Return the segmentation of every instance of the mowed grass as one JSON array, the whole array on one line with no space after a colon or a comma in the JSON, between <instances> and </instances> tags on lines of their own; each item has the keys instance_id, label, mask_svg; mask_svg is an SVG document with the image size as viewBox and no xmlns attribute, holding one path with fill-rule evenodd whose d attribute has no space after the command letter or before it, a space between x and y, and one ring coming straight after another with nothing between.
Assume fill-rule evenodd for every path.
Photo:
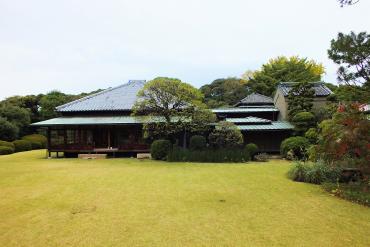
<instances>
[{"instance_id":1,"label":"mowed grass","mask_svg":"<svg viewBox=\"0 0 370 247\"><path fill-rule=\"evenodd\" d=\"M129 159L90 160L66 159L45 159L45 151L32 151L0 157L0 246L213 246L370 246L370 209L329 195L318 186L290 181L285 176L290 164L285 161L271 161L267 163L221 164L170 163Z\"/></svg>"}]
</instances>

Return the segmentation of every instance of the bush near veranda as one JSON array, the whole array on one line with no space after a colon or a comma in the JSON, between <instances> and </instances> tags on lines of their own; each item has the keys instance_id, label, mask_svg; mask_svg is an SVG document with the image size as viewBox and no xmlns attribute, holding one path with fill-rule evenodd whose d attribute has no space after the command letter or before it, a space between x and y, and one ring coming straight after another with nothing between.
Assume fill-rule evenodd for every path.
<instances>
[{"instance_id":1,"label":"bush near veranda","mask_svg":"<svg viewBox=\"0 0 370 247\"><path fill-rule=\"evenodd\" d=\"M156 160L166 160L167 156L172 148L172 143L168 140L155 140L151 145L151 157Z\"/></svg>"},{"instance_id":2,"label":"bush near veranda","mask_svg":"<svg viewBox=\"0 0 370 247\"><path fill-rule=\"evenodd\" d=\"M30 142L26 140L16 140L14 141L13 142L13 143L15 147L15 152L19 152L32 150L32 146L31 142Z\"/></svg>"},{"instance_id":3,"label":"bush near veranda","mask_svg":"<svg viewBox=\"0 0 370 247\"><path fill-rule=\"evenodd\" d=\"M284 140L281 144L280 150L283 157L287 157L288 152L292 152L293 156L298 159L303 159L306 155L307 150L310 145L310 142L305 137L297 136L295 137L290 137Z\"/></svg>"},{"instance_id":4,"label":"bush near veranda","mask_svg":"<svg viewBox=\"0 0 370 247\"><path fill-rule=\"evenodd\" d=\"M209 144L214 148L222 149L223 148L240 148L242 145L244 141L243 140L243 136L241 132L237 127L235 124L229 122L223 121L217 123L214 130L210 133L208 138L209 140Z\"/></svg>"},{"instance_id":5,"label":"bush near veranda","mask_svg":"<svg viewBox=\"0 0 370 247\"><path fill-rule=\"evenodd\" d=\"M192 150L202 150L206 148L206 141L205 137L199 135L195 135L190 138L190 143L189 148Z\"/></svg>"},{"instance_id":6,"label":"bush near veranda","mask_svg":"<svg viewBox=\"0 0 370 247\"><path fill-rule=\"evenodd\" d=\"M256 155L258 151L258 146L256 144L252 143L248 143L245 147L246 150L250 155L253 160L254 156L255 155Z\"/></svg>"},{"instance_id":7,"label":"bush near veranda","mask_svg":"<svg viewBox=\"0 0 370 247\"><path fill-rule=\"evenodd\" d=\"M38 149L45 148L47 144L47 138L45 136L38 134L30 134L32 135L27 135L22 137L22 140L26 140L31 142L32 146L32 149Z\"/></svg>"}]
</instances>

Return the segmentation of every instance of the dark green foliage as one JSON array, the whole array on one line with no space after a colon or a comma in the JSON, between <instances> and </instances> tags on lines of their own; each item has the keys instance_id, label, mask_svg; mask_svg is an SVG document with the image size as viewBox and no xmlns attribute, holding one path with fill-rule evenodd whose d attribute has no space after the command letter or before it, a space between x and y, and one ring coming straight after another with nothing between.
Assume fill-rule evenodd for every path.
<instances>
[{"instance_id":1,"label":"dark green foliage","mask_svg":"<svg viewBox=\"0 0 370 247\"><path fill-rule=\"evenodd\" d=\"M243 136L241 132L237 127L235 124L228 122L224 121L220 121L222 122L217 123L214 130L210 133L208 138L209 140L209 144L214 148L240 148L243 143Z\"/></svg>"},{"instance_id":2,"label":"dark green foliage","mask_svg":"<svg viewBox=\"0 0 370 247\"><path fill-rule=\"evenodd\" d=\"M302 112L311 112L313 105L313 101L315 93L314 89L313 88L313 84L309 82L300 82L298 83L294 83L292 88L289 92L288 97L288 104L289 118L292 119L297 113Z\"/></svg>"},{"instance_id":3,"label":"dark green foliage","mask_svg":"<svg viewBox=\"0 0 370 247\"><path fill-rule=\"evenodd\" d=\"M253 160L254 155L258 152L258 147L257 145L253 143L250 143L245 146L246 151L250 154L250 155Z\"/></svg>"},{"instance_id":4,"label":"dark green foliage","mask_svg":"<svg viewBox=\"0 0 370 247\"><path fill-rule=\"evenodd\" d=\"M367 189L367 185L363 183L355 183L345 184L341 183L325 182L327 183L323 183L322 187L328 192L343 199L357 203L370 207L370 194Z\"/></svg>"},{"instance_id":5,"label":"dark green foliage","mask_svg":"<svg viewBox=\"0 0 370 247\"><path fill-rule=\"evenodd\" d=\"M198 151L179 148L175 148L170 151L168 156L167 161L172 162L196 162L213 163L236 162L234 163L246 162L250 160L250 156L248 152L245 151L245 149L236 148L234 149L206 149L202 151Z\"/></svg>"},{"instance_id":6,"label":"dark green foliage","mask_svg":"<svg viewBox=\"0 0 370 247\"><path fill-rule=\"evenodd\" d=\"M300 162L299 161L294 163L288 172L288 177L294 181L318 184L329 181L334 182L340 178L341 174L341 170L336 168L330 167L322 162L311 163L307 162L308 163Z\"/></svg>"},{"instance_id":7,"label":"dark green foliage","mask_svg":"<svg viewBox=\"0 0 370 247\"><path fill-rule=\"evenodd\" d=\"M333 60L336 64L340 65L338 72L338 80L347 84L348 85L353 85L357 86L363 84L364 87L370 88L370 59L369 61L370 53L370 35L365 32L361 32L357 34L353 32L349 34L338 33L337 38L332 40L330 49L328 51L329 58Z\"/></svg>"},{"instance_id":8,"label":"dark green foliage","mask_svg":"<svg viewBox=\"0 0 370 247\"><path fill-rule=\"evenodd\" d=\"M79 96L69 95L67 95L61 92L57 91L52 91L42 96L39 103L40 103L40 114L43 119L49 119L54 117L58 117L60 115L55 110L56 107L71 101L79 98Z\"/></svg>"},{"instance_id":9,"label":"dark green foliage","mask_svg":"<svg viewBox=\"0 0 370 247\"><path fill-rule=\"evenodd\" d=\"M208 131L211 123L215 122L215 116L206 106L203 102L204 97L200 91L189 84L174 78L158 77L146 83L142 89L138 93L138 98L133 109L133 115L138 116L144 116L148 117L150 122L144 123L144 134L145 138L150 139L164 138L174 140L178 137L178 134L184 131L200 133Z\"/></svg>"},{"instance_id":10,"label":"dark green foliage","mask_svg":"<svg viewBox=\"0 0 370 247\"><path fill-rule=\"evenodd\" d=\"M300 112L293 116L292 120L291 120L295 127L295 130L297 134L302 135L310 128L315 126L316 124L316 120L314 114L313 114L310 112Z\"/></svg>"},{"instance_id":11,"label":"dark green foliage","mask_svg":"<svg viewBox=\"0 0 370 247\"><path fill-rule=\"evenodd\" d=\"M0 146L4 146L12 148L14 152L15 147L13 143L12 142L2 141L0 139Z\"/></svg>"},{"instance_id":12,"label":"dark green foliage","mask_svg":"<svg viewBox=\"0 0 370 247\"><path fill-rule=\"evenodd\" d=\"M2 140L11 141L17 138L19 132L19 128L14 124L8 121L4 118L1 118L0 116L0 139Z\"/></svg>"},{"instance_id":13,"label":"dark green foliage","mask_svg":"<svg viewBox=\"0 0 370 247\"><path fill-rule=\"evenodd\" d=\"M170 151L172 147L172 145L170 141L168 140L155 140L151 145L151 155L153 159L158 160L165 160Z\"/></svg>"},{"instance_id":14,"label":"dark green foliage","mask_svg":"<svg viewBox=\"0 0 370 247\"><path fill-rule=\"evenodd\" d=\"M310 144L309 140L304 137L298 136L294 137L290 137L284 140L281 144L281 149L280 147L281 154L285 157L287 157L288 152L292 152L293 157L297 159L301 159L305 158L307 150L310 145Z\"/></svg>"},{"instance_id":15,"label":"dark green foliage","mask_svg":"<svg viewBox=\"0 0 370 247\"><path fill-rule=\"evenodd\" d=\"M0 104L0 118L4 119L13 125L17 128L17 131L15 131L16 132L22 135L23 134L27 132L28 126L30 123L30 113L27 109L18 107L19 106L15 106L8 104L2 104L4 103ZM12 139L7 139L9 140L13 140L18 137L18 134ZM11 133L14 134L14 131Z\"/></svg>"},{"instance_id":16,"label":"dark green foliage","mask_svg":"<svg viewBox=\"0 0 370 247\"><path fill-rule=\"evenodd\" d=\"M32 135L23 136L22 139L25 140L30 141L32 145L32 149L38 149L45 148L47 144L47 138L45 136L38 134L30 134Z\"/></svg>"},{"instance_id":17,"label":"dark green foliage","mask_svg":"<svg viewBox=\"0 0 370 247\"><path fill-rule=\"evenodd\" d=\"M15 145L15 152L19 152L32 150L32 146L31 142L24 140L15 140L14 142L13 140L14 147Z\"/></svg>"},{"instance_id":18,"label":"dark green foliage","mask_svg":"<svg viewBox=\"0 0 370 247\"><path fill-rule=\"evenodd\" d=\"M12 147L4 146L0 146L0 155L5 155L14 153L14 149L10 148Z\"/></svg>"},{"instance_id":19,"label":"dark green foliage","mask_svg":"<svg viewBox=\"0 0 370 247\"><path fill-rule=\"evenodd\" d=\"M321 76L325 73L323 65L315 62L315 61L294 56L289 58L285 57L279 57L272 59L267 63L263 65L259 71L254 72L247 84L247 86L251 88L252 91L257 92L264 95L272 96L276 88L277 83L282 82L308 82L321 81Z\"/></svg>"},{"instance_id":20,"label":"dark green foliage","mask_svg":"<svg viewBox=\"0 0 370 247\"><path fill-rule=\"evenodd\" d=\"M206 148L206 141L205 137L199 135L195 135L190 138L190 144L189 146L191 150L202 150Z\"/></svg>"},{"instance_id":21,"label":"dark green foliage","mask_svg":"<svg viewBox=\"0 0 370 247\"><path fill-rule=\"evenodd\" d=\"M318 133L316 128L309 128L305 133L305 137L313 144L315 144L317 142L318 138Z\"/></svg>"},{"instance_id":22,"label":"dark green foliage","mask_svg":"<svg viewBox=\"0 0 370 247\"><path fill-rule=\"evenodd\" d=\"M222 106L232 106L234 105L249 94L249 91L246 85L244 80L237 78L228 78L224 79L219 79L215 80L210 84L205 85L200 88L201 92L205 95L204 99L209 108L214 108Z\"/></svg>"}]
</instances>

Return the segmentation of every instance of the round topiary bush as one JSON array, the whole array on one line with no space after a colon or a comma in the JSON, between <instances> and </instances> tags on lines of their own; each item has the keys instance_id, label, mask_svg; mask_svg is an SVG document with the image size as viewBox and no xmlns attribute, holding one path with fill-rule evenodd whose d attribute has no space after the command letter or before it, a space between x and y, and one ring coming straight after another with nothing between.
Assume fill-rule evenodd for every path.
<instances>
[{"instance_id":1,"label":"round topiary bush","mask_svg":"<svg viewBox=\"0 0 370 247\"><path fill-rule=\"evenodd\" d=\"M38 149L45 148L47 143L47 138L45 136L38 134L30 134L32 135L27 135L22 137L22 140L26 140L32 143L32 149Z\"/></svg>"},{"instance_id":2,"label":"round topiary bush","mask_svg":"<svg viewBox=\"0 0 370 247\"><path fill-rule=\"evenodd\" d=\"M14 149L10 147L6 146L0 146L0 155L5 155L14 153Z\"/></svg>"},{"instance_id":3,"label":"round topiary bush","mask_svg":"<svg viewBox=\"0 0 370 247\"><path fill-rule=\"evenodd\" d=\"M257 145L253 143L250 143L246 145L245 148L248 153L249 153L252 158L253 158L253 157L258 151L258 147Z\"/></svg>"},{"instance_id":4,"label":"round topiary bush","mask_svg":"<svg viewBox=\"0 0 370 247\"><path fill-rule=\"evenodd\" d=\"M170 151L172 147L172 145L170 141L168 140L155 140L151 145L151 157L156 160L165 160Z\"/></svg>"},{"instance_id":5,"label":"round topiary bush","mask_svg":"<svg viewBox=\"0 0 370 247\"><path fill-rule=\"evenodd\" d=\"M26 140L15 140L17 141L13 141L13 143L15 147L15 152L20 152L25 151L32 150L32 146L31 142L30 142Z\"/></svg>"},{"instance_id":6,"label":"round topiary bush","mask_svg":"<svg viewBox=\"0 0 370 247\"><path fill-rule=\"evenodd\" d=\"M5 141L1 141L0 139L0 146L4 146L9 147L14 150L12 151L14 152L15 147L13 143Z\"/></svg>"},{"instance_id":7,"label":"round topiary bush","mask_svg":"<svg viewBox=\"0 0 370 247\"><path fill-rule=\"evenodd\" d=\"M281 144L281 152L282 156L287 157L288 152L292 152L294 156L294 158L301 159L305 157L307 150L310 145L310 143L308 139L304 137L298 136L294 137L290 137L284 140Z\"/></svg>"},{"instance_id":8,"label":"round topiary bush","mask_svg":"<svg viewBox=\"0 0 370 247\"><path fill-rule=\"evenodd\" d=\"M206 148L206 141L205 137L199 135L195 135L190 138L190 146L189 146L191 150L202 150Z\"/></svg>"},{"instance_id":9,"label":"round topiary bush","mask_svg":"<svg viewBox=\"0 0 370 247\"><path fill-rule=\"evenodd\" d=\"M310 127L314 127L316 124L316 119L313 113L309 112L298 112L292 119L292 123L294 124L296 132L301 133L299 134L304 134Z\"/></svg>"}]
</instances>

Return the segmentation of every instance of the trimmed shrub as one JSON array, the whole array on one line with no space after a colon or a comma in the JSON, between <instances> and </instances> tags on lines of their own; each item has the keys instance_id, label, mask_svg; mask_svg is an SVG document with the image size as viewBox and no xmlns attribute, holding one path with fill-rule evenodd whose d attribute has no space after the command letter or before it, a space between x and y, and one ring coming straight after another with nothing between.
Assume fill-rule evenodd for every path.
<instances>
[{"instance_id":1,"label":"trimmed shrub","mask_svg":"<svg viewBox=\"0 0 370 247\"><path fill-rule=\"evenodd\" d=\"M0 146L4 146L12 148L14 152L15 147L13 143L5 141L1 141L0 139Z\"/></svg>"},{"instance_id":2,"label":"trimmed shrub","mask_svg":"<svg viewBox=\"0 0 370 247\"><path fill-rule=\"evenodd\" d=\"M236 125L230 122L222 121L216 124L215 129L209 134L209 142L212 147L221 149L224 148L237 148L241 147L244 141L243 140L243 136L241 132L237 127Z\"/></svg>"},{"instance_id":3,"label":"trimmed shrub","mask_svg":"<svg viewBox=\"0 0 370 247\"><path fill-rule=\"evenodd\" d=\"M167 156L169 153L172 147L172 145L170 141L168 140L155 140L151 145L151 157L156 160L166 160Z\"/></svg>"},{"instance_id":4,"label":"trimmed shrub","mask_svg":"<svg viewBox=\"0 0 370 247\"><path fill-rule=\"evenodd\" d=\"M250 156L249 153L242 149L206 149L201 151L184 149L180 148L173 148L168 155L167 161L174 162L193 162L216 163L233 162L238 163L242 162L246 162L250 160Z\"/></svg>"},{"instance_id":5,"label":"trimmed shrub","mask_svg":"<svg viewBox=\"0 0 370 247\"><path fill-rule=\"evenodd\" d=\"M316 122L316 120L314 114L310 112L299 112L292 118L292 122L295 126L295 130L299 133L303 134L304 133L311 127L315 126Z\"/></svg>"},{"instance_id":6,"label":"trimmed shrub","mask_svg":"<svg viewBox=\"0 0 370 247\"><path fill-rule=\"evenodd\" d=\"M284 157L288 158L287 154L289 153L287 152L292 152L293 157L297 159L303 159L306 155L307 150L310 145L310 142L305 137L297 136L295 137L290 137L284 140L281 144L280 150L283 157Z\"/></svg>"},{"instance_id":7,"label":"trimmed shrub","mask_svg":"<svg viewBox=\"0 0 370 247\"><path fill-rule=\"evenodd\" d=\"M306 131L304 136L313 144L315 144L317 142L318 138L318 134L316 128L311 128Z\"/></svg>"},{"instance_id":8,"label":"trimmed shrub","mask_svg":"<svg viewBox=\"0 0 370 247\"><path fill-rule=\"evenodd\" d=\"M199 135L195 135L190 138L190 144L189 146L191 150L202 150L206 148L206 141L205 137Z\"/></svg>"},{"instance_id":9,"label":"trimmed shrub","mask_svg":"<svg viewBox=\"0 0 370 247\"><path fill-rule=\"evenodd\" d=\"M250 154L250 155L253 160L254 155L258 152L258 147L257 145L253 143L250 143L245 146L246 151Z\"/></svg>"},{"instance_id":10,"label":"trimmed shrub","mask_svg":"<svg viewBox=\"0 0 370 247\"><path fill-rule=\"evenodd\" d=\"M31 142L30 142L26 140L15 140L14 142L13 140L14 147L15 145L15 152L20 152L25 151L32 150L32 146Z\"/></svg>"},{"instance_id":11,"label":"trimmed shrub","mask_svg":"<svg viewBox=\"0 0 370 247\"><path fill-rule=\"evenodd\" d=\"M319 162L313 163L309 162L305 163L299 161L294 163L292 168L288 172L288 177L295 181L310 183L316 184L320 184L324 182L334 182L340 179L341 175L341 170L337 168L330 167L323 162Z\"/></svg>"},{"instance_id":12,"label":"trimmed shrub","mask_svg":"<svg viewBox=\"0 0 370 247\"><path fill-rule=\"evenodd\" d=\"M22 137L22 140L26 140L32 143L32 149L38 149L45 148L47 144L47 138L45 136L38 134L30 134L32 135L27 135Z\"/></svg>"},{"instance_id":13,"label":"trimmed shrub","mask_svg":"<svg viewBox=\"0 0 370 247\"><path fill-rule=\"evenodd\" d=\"M0 155L5 155L14 153L14 149L8 146L0 146Z\"/></svg>"}]
</instances>

